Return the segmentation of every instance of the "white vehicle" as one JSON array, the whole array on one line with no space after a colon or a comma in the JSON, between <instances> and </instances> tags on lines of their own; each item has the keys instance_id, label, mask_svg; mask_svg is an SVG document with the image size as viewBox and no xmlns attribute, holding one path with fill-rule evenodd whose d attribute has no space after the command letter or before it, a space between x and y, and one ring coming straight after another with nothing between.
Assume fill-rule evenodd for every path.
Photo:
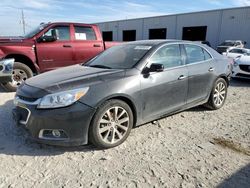
<instances>
[{"instance_id":1,"label":"white vehicle","mask_svg":"<svg viewBox=\"0 0 250 188\"><path fill-rule=\"evenodd\" d=\"M217 51L222 54L222 53L227 51L229 48L233 47L240 48L244 48L244 46L246 43L245 41L237 40L226 40L226 41L222 43L218 46L217 47Z\"/></svg>"},{"instance_id":2,"label":"white vehicle","mask_svg":"<svg viewBox=\"0 0 250 188\"><path fill-rule=\"evenodd\" d=\"M238 57L242 55L250 55L250 49L242 48L236 48L232 47L234 48L230 48L226 51L228 52L223 52L222 54L230 58L234 58Z\"/></svg>"},{"instance_id":3,"label":"white vehicle","mask_svg":"<svg viewBox=\"0 0 250 188\"><path fill-rule=\"evenodd\" d=\"M232 73L232 77L243 78L245 78L250 79L250 55L241 55L243 56L236 57L234 60L233 68Z\"/></svg>"}]
</instances>

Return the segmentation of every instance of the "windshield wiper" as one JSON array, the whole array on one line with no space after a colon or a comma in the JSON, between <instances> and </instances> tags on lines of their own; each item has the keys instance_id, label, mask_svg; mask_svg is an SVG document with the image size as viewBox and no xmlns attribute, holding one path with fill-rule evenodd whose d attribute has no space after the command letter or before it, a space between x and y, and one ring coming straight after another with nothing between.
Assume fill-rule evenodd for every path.
<instances>
[{"instance_id":1,"label":"windshield wiper","mask_svg":"<svg viewBox=\"0 0 250 188\"><path fill-rule=\"evenodd\" d=\"M106 69L110 69L112 68L104 65L90 65L89 67L102 68Z\"/></svg>"}]
</instances>

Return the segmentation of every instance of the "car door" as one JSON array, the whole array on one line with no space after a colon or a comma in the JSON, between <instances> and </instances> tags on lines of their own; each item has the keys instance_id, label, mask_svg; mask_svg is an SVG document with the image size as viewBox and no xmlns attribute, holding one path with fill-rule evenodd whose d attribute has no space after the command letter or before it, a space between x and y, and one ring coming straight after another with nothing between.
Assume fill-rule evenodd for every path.
<instances>
[{"instance_id":1,"label":"car door","mask_svg":"<svg viewBox=\"0 0 250 188\"><path fill-rule=\"evenodd\" d=\"M214 60L213 60L211 55L203 48L197 45L189 44L185 44L184 47L187 56L186 61L186 63L188 71L188 90L187 103L189 103L201 101L205 99L210 94L213 83L215 79L215 76L213 72L215 67L214 66Z\"/></svg>"},{"instance_id":2,"label":"car door","mask_svg":"<svg viewBox=\"0 0 250 188\"><path fill-rule=\"evenodd\" d=\"M58 40L51 42L38 42L36 45L36 49L38 62L42 72L46 71L65 66L68 66L73 64L73 52L72 43L70 35L70 26L68 25L59 25L51 28L43 34L44 37L44 35L48 36L52 36L53 30L56 34Z\"/></svg>"},{"instance_id":3,"label":"car door","mask_svg":"<svg viewBox=\"0 0 250 188\"><path fill-rule=\"evenodd\" d=\"M187 92L188 84L187 80L188 72L184 64L179 44L171 44L159 48L150 58L148 62L148 66L153 63L163 64L165 68L163 72L153 72L147 75L141 75L141 92L143 102L142 103L142 116L145 121L153 119L165 114L176 110L181 108L185 103Z\"/></svg>"},{"instance_id":4,"label":"car door","mask_svg":"<svg viewBox=\"0 0 250 188\"><path fill-rule=\"evenodd\" d=\"M74 47L74 57L75 63L80 63L85 62L90 59L92 58L104 50L103 41L101 40L97 40L97 37L93 28L94 27L89 26L79 25L74 25L74 41L73 39Z\"/></svg>"}]
</instances>

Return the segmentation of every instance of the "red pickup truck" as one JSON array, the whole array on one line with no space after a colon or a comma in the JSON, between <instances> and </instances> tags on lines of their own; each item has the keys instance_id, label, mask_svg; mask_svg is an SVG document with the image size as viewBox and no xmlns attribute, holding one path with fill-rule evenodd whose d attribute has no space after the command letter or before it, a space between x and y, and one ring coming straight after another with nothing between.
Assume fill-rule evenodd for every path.
<instances>
[{"instance_id":1,"label":"red pickup truck","mask_svg":"<svg viewBox=\"0 0 250 188\"><path fill-rule=\"evenodd\" d=\"M23 37L0 37L0 59L14 58L15 60L12 76L12 82L2 83L8 91L15 91L18 86L25 80L34 75L61 67L85 62L111 46L119 44L116 42L104 42L98 26L90 24L70 23L62 22L64 23L50 23L42 24ZM0 81L1 83L1 76Z\"/></svg>"}]
</instances>

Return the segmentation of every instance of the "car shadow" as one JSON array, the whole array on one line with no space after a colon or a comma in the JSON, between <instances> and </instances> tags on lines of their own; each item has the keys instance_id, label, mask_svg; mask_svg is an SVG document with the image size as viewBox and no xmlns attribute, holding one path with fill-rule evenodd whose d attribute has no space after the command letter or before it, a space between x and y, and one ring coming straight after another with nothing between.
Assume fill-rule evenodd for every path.
<instances>
[{"instance_id":1,"label":"car shadow","mask_svg":"<svg viewBox=\"0 0 250 188\"><path fill-rule=\"evenodd\" d=\"M250 164L248 164L248 165L242 168L228 178L226 179L216 187L219 188L249 188L250 186Z\"/></svg>"},{"instance_id":2,"label":"car shadow","mask_svg":"<svg viewBox=\"0 0 250 188\"><path fill-rule=\"evenodd\" d=\"M6 91L0 83L0 93L2 93L6 92Z\"/></svg>"},{"instance_id":3,"label":"car shadow","mask_svg":"<svg viewBox=\"0 0 250 188\"><path fill-rule=\"evenodd\" d=\"M249 79L245 79L235 78L233 80L232 78L229 84L229 86L234 87L250 87L250 80Z\"/></svg>"},{"instance_id":4,"label":"car shadow","mask_svg":"<svg viewBox=\"0 0 250 188\"><path fill-rule=\"evenodd\" d=\"M90 145L75 147L67 147L51 146L43 144L39 144L30 138L28 132L23 128L16 126L12 118L12 110L14 106L13 100L9 100L2 105L0 105L0 144L1 142L0 149L0 154L10 155L33 156L51 156L58 155L62 154L66 152L90 152L97 149Z\"/></svg>"}]
</instances>

